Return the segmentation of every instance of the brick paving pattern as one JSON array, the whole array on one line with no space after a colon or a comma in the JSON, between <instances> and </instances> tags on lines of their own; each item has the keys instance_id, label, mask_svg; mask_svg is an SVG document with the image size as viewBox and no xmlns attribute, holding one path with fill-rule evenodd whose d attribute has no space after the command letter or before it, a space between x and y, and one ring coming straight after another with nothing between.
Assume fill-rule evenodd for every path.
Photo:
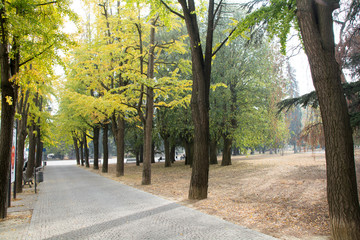
<instances>
[{"instance_id":1,"label":"brick paving pattern","mask_svg":"<svg viewBox=\"0 0 360 240\"><path fill-rule=\"evenodd\" d=\"M44 173L44 181L41 185L41 190L38 196L38 200L35 205L29 229L24 239L97 239L107 240L114 239L204 239L208 240L219 239L270 240L275 238L242 227L225 221L217 217L211 216L125 185L90 172L75 166L47 166Z\"/></svg>"}]
</instances>

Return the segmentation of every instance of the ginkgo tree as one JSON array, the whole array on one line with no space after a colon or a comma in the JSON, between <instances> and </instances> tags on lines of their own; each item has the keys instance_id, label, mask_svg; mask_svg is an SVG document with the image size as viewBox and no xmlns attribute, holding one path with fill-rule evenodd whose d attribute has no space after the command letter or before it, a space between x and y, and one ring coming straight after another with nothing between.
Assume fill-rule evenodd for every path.
<instances>
[{"instance_id":1,"label":"ginkgo tree","mask_svg":"<svg viewBox=\"0 0 360 240\"><path fill-rule=\"evenodd\" d=\"M74 19L74 15L69 7L69 1L66 0L47 2L35 0L30 1L26 0L14 0L10 1L2 1L0 5L0 20L1 42L0 48L1 76L1 89L2 94L0 146L0 218L5 218L7 214L6 196L8 192L8 183L10 154L12 142L15 109L18 93L18 82L14 80L16 76L24 65L43 55L53 53L52 61L48 61L48 65L52 63L57 59L55 49L62 48L67 41L67 36L61 32L61 27L64 22L65 16Z\"/></svg>"},{"instance_id":2,"label":"ginkgo tree","mask_svg":"<svg viewBox=\"0 0 360 240\"><path fill-rule=\"evenodd\" d=\"M53 80L57 78L53 73L51 66L47 65L48 59L44 54L41 59L38 58L33 60L31 64L27 64L24 68L20 70L17 76L19 89L19 98L17 103L16 118L17 144L17 152L16 185L16 192L22 192L22 173L24 161L25 141L28 134L32 136L31 143L33 144L29 148L37 147L36 162L34 154L30 155L28 165L31 170L34 165L39 166L41 162L43 143L50 143L52 138L50 128L51 122L49 121L50 117L50 113L46 110L54 93L53 88ZM32 177L33 171L27 173L29 178ZM35 152L33 148L31 152ZM34 135L34 130L37 133Z\"/></svg>"},{"instance_id":3,"label":"ginkgo tree","mask_svg":"<svg viewBox=\"0 0 360 240\"><path fill-rule=\"evenodd\" d=\"M144 140L145 157L143 184L150 184L150 170L148 162L151 153L147 148L151 146L153 106L154 99L156 103L155 107L168 107L183 103L186 99L181 93L189 88L189 81L178 81L179 72L183 66L188 67L187 63L180 64L165 76L157 75L157 67L166 68L166 63L160 59L170 54L186 52L181 38L166 42L155 40L155 29L159 29L179 26L174 18L162 18L165 14L159 14L155 11L148 11L149 3L139 1L132 3L125 3L120 6L115 2L107 1L93 6L94 15L98 21L92 25L94 29L85 28L87 37L80 40L79 47L75 49L69 59L69 69L68 80L80 82L86 89L82 94L73 94L69 92L77 103L87 102L87 106L94 101L99 103L96 107L83 109L87 111L93 111L112 120L113 131L117 144L117 176L123 175L124 143L124 135L125 119L130 122L135 110L144 125ZM88 99L90 92L97 92L96 100ZM165 102L170 98L172 102Z\"/></svg>"}]
</instances>

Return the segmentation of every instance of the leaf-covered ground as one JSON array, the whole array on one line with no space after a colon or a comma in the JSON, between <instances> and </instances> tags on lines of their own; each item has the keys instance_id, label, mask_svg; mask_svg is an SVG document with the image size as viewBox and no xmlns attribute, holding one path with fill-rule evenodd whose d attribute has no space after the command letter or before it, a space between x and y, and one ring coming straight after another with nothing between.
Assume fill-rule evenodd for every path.
<instances>
[{"instance_id":1,"label":"leaf-covered ground","mask_svg":"<svg viewBox=\"0 0 360 240\"><path fill-rule=\"evenodd\" d=\"M152 184L147 186L141 186L142 166L138 167L134 164L125 164L125 177L115 178L115 165L111 165L108 174L103 174L98 171L93 171L126 184L180 203L226 220L273 236L282 239L330 239L328 207L326 197L326 178L324 153L313 153L309 152L296 154L286 153L282 155L258 155L233 157L233 165L225 167L218 165L210 167L209 190L208 198L200 201L188 201L187 197L191 171L190 166L185 166L183 161L178 161L169 168L165 168L163 163L152 164ZM360 152L357 151L357 158L358 188L360 185Z\"/></svg>"}]
</instances>

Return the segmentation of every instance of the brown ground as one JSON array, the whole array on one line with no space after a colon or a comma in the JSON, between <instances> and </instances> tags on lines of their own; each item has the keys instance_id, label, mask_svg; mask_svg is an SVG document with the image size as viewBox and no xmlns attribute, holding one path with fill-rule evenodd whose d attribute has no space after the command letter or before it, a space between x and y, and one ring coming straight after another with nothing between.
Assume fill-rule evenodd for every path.
<instances>
[{"instance_id":1,"label":"brown ground","mask_svg":"<svg viewBox=\"0 0 360 240\"><path fill-rule=\"evenodd\" d=\"M180 203L237 224L283 239L330 239L328 208L326 198L326 191L325 160L324 153L305 153L293 154L287 153L283 155L260 155L233 157L233 165L225 167L218 165L210 167L209 188L208 198L200 201L188 201L187 197L191 172L190 166L185 166L183 161L176 162L171 168L164 168L164 163L157 163L152 165L152 184L148 186L141 186L142 167L138 167L134 164L125 164L125 177L115 178L115 165L110 166L109 174L103 174L98 171L93 171L126 184ZM360 189L360 152L357 151L357 161L358 184Z\"/></svg>"}]
</instances>

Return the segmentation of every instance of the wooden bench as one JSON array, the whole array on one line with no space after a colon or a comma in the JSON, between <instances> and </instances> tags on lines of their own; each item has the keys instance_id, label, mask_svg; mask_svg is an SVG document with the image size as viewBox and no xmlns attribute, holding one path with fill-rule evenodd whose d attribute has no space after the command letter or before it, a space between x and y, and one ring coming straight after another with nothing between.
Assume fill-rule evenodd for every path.
<instances>
[{"instance_id":1,"label":"wooden bench","mask_svg":"<svg viewBox=\"0 0 360 240\"><path fill-rule=\"evenodd\" d=\"M23 186L28 185L29 185L30 189L32 187L31 184L35 184L33 182L33 178L27 178L26 175L26 171L24 171L23 174Z\"/></svg>"}]
</instances>

